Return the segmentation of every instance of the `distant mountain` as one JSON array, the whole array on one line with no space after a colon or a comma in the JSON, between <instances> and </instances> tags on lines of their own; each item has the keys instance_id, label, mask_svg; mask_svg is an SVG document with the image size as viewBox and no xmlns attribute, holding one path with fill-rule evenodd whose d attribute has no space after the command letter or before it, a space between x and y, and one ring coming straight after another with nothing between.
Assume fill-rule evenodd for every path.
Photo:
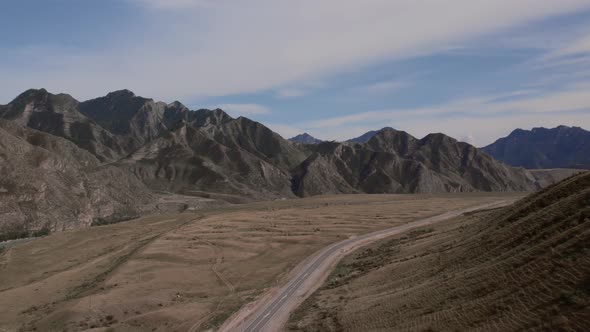
<instances>
[{"instance_id":1,"label":"distant mountain","mask_svg":"<svg viewBox=\"0 0 590 332\"><path fill-rule=\"evenodd\" d=\"M524 191L536 188L535 179L531 174L523 170L509 167L499 162L472 146L442 134L431 134L420 140L402 131L386 128L377 132L367 143L351 145L343 143L327 142L317 145L316 151L293 171L292 189L298 196L341 193L397 193L442 192L497 191Z\"/></svg>"},{"instance_id":2,"label":"distant mountain","mask_svg":"<svg viewBox=\"0 0 590 332\"><path fill-rule=\"evenodd\" d=\"M167 192L200 196L205 192L230 195L239 200L264 199L337 193L398 193L532 190L538 186L530 172L500 163L470 145L441 134L432 134L420 140L404 132L388 128L363 135L367 141L363 143L322 142L318 144L297 144L283 138L262 124L243 117L233 118L220 109L191 111L179 102L168 104L137 96L128 90L115 91L103 97L81 102L66 94L54 95L42 89L26 91L7 105L0 105L0 169L0 218L29 231L49 226L52 231L86 226L94 220L116 220L144 213L146 203L154 200L154 192Z\"/></svg>"},{"instance_id":3,"label":"distant mountain","mask_svg":"<svg viewBox=\"0 0 590 332\"><path fill-rule=\"evenodd\" d=\"M385 127L379 130L375 130L367 132L364 134L358 137L347 140L347 142L356 143L364 143L368 142L371 138L381 131L385 129L394 129L390 127Z\"/></svg>"},{"instance_id":4,"label":"distant mountain","mask_svg":"<svg viewBox=\"0 0 590 332\"><path fill-rule=\"evenodd\" d=\"M318 144L324 141L315 138L307 133L303 133L303 134L298 135L289 139L289 141L297 143L308 144Z\"/></svg>"},{"instance_id":5,"label":"distant mountain","mask_svg":"<svg viewBox=\"0 0 590 332\"><path fill-rule=\"evenodd\" d=\"M590 132L578 127L559 126L551 129L541 128L534 128L531 130L515 129L509 136L499 139L492 144L482 148L482 150L495 158L513 166L525 167L530 169L553 168L590 168Z\"/></svg>"}]
</instances>

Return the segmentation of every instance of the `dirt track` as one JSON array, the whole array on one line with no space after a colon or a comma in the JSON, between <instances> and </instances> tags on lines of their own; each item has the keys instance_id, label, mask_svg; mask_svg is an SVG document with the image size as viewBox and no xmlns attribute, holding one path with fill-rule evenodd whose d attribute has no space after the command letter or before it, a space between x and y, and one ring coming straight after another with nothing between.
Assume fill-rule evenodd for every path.
<instances>
[{"instance_id":1,"label":"dirt track","mask_svg":"<svg viewBox=\"0 0 590 332\"><path fill-rule=\"evenodd\" d=\"M262 331L275 331L280 330L288 318L290 313L308 296L323 283L338 261L348 253L365 245L412 229L455 217L467 212L481 209L498 207L510 204L514 200L501 200L496 202L448 212L432 217L415 221L401 226L394 227L352 238L330 245L307 259L292 272L290 280L280 289L274 289L257 302L246 306L229 319L219 330L224 331L243 331L247 332Z\"/></svg>"}]
</instances>

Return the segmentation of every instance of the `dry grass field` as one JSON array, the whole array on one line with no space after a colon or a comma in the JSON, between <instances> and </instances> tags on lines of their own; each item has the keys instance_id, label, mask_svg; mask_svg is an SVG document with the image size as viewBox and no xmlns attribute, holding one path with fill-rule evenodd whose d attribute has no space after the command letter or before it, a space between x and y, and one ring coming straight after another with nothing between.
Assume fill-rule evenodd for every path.
<instances>
[{"instance_id":1,"label":"dry grass field","mask_svg":"<svg viewBox=\"0 0 590 332\"><path fill-rule=\"evenodd\" d=\"M343 260L321 288L312 295L291 317L288 328L295 331L464 331L468 330L505 331L539 330L544 331L590 331L590 173L569 179L526 198L509 207L474 213L415 230L356 251Z\"/></svg>"},{"instance_id":2,"label":"dry grass field","mask_svg":"<svg viewBox=\"0 0 590 332\"><path fill-rule=\"evenodd\" d=\"M471 194L434 195L343 195L247 204L180 214L151 217L78 231L59 233L3 249L0 256L0 331L78 331L90 329L97 331L194 331L215 328L240 307L283 280L291 269L306 257L328 244L354 235L397 225L450 210L477 205L520 194Z\"/></svg>"}]
</instances>

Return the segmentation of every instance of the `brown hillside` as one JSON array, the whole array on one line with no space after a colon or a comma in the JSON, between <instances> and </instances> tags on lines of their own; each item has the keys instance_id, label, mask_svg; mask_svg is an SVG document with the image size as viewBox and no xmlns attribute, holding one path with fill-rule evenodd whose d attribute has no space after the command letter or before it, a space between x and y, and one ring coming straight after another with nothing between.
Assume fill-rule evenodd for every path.
<instances>
[{"instance_id":1,"label":"brown hillside","mask_svg":"<svg viewBox=\"0 0 590 332\"><path fill-rule=\"evenodd\" d=\"M519 201L510 207L467 215L429 228L418 229L354 253L344 260L322 288L318 291L292 316L290 329L306 331L452 331L477 330L511 331L524 330L567 331L589 331L590 324L590 172L572 177Z\"/></svg>"}]
</instances>

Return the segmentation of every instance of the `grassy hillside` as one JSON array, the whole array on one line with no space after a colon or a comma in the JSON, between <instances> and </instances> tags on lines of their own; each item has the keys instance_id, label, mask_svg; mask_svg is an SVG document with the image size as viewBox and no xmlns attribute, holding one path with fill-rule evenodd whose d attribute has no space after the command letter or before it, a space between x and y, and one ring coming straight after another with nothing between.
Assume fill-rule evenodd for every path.
<instances>
[{"instance_id":1,"label":"grassy hillside","mask_svg":"<svg viewBox=\"0 0 590 332\"><path fill-rule=\"evenodd\" d=\"M510 207L471 214L427 228L419 229L360 250L348 256L337 268L326 283L293 314L289 326L290 330L313 331L442 331L485 330L510 331L520 330L575 331L590 331L590 173L574 176L523 199Z\"/></svg>"}]
</instances>

